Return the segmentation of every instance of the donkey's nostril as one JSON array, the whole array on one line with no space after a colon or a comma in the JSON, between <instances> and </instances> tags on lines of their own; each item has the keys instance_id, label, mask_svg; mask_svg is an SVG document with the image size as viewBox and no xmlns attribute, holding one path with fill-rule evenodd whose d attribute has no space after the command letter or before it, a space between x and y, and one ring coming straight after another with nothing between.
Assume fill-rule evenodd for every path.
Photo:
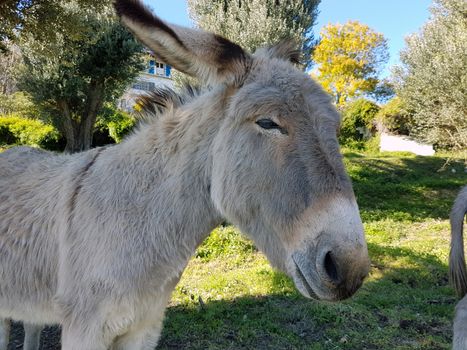
<instances>
[{"instance_id":1,"label":"donkey's nostril","mask_svg":"<svg viewBox=\"0 0 467 350\"><path fill-rule=\"evenodd\" d=\"M324 263L324 267L327 274L333 283L338 284L340 283L340 280L336 263L333 257L331 252L327 252L325 256Z\"/></svg>"}]
</instances>

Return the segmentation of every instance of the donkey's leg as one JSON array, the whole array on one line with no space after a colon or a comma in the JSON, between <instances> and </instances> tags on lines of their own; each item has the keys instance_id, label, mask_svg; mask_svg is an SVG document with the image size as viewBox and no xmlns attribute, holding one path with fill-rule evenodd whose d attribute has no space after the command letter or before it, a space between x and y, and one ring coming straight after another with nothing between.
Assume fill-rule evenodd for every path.
<instances>
[{"instance_id":1,"label":"donkey's leg","mask_svg":"<svg viewBox=\"0 0 467 350\"><path fill-rule=\"evenodd\" d=\"M145 300L145 305L151 305L151 310L148 310L139 322L135 324L124 334L118 337L110 350L154 350L158 342L161 332L166 308L172 292L181 277L181 274L169 281L159 296L154 300L149 299Z\"/></svg>"},{"instance_id":2,"label":"donkey's leg","mask_svg":"<svg viewBox=\"0 0 467 350\"><path fill-rule=\"evenodd\" d=\"M7 350L8 342L9 344L10 326L10 320L8 319L0 319L0 350Z\"/></svg>"},{"instance_id":3,"label":"donkey's leg","mask_svg":"<svg viewBox=\"0 0 467 350\"><path fill-rule=\"evenodd\" d=\"M86 325L86 321L78 325L75 324L72 326L66 324L62 324L62 350L108 350L112 342L111 340L105 338L101 327L96 329L95 321L87 320L90 324Z\"/></svg>"},{"instance_id":4,"label":"donkey's leg","mask_svg":"<svg viewBox=\"0 0 467 350\"><path fill-rule=\"evenodd\" d=\"M23 350L38 350L40 346L40 338L41 332L44 327L45 326L40 325L25 323L23 323L25 336L24 339L24 343Z\"/></svg>"},{"instance_id":5,"label":"donkey's leg","mask_svg":"<svg viewBox=\"0 0 467 350\"><path fill-rule=\"evenodd\" d=\"M111 348L111 350L154 350L158 342L161 333L163 317L163 312L158 318L153 320L151 324L146 322L135 327L133 327L126 333L118 338Z\"/></svg>"},{"instance_id":6,"label":"donkey's leg","mask_svg":"<svg viewBox=\"0 0 467 350\"><path fill-rule=\"evenodd\" d=\"M132 320L131 317L127 317L126 309L123 307L119 309L114 303L108 302L106 304L98 303L87 305L83 305L80 310L75 308L64 317L62 323L62 350L108 350L112 345L119 335L123 334L126 330L130 329Z\"/></svg>"},{"instance_id":7,"label":"donkey's leg","mask_svg":"<svg viewBox=\"0 0 467 350\"><path fill-rule=\"evenodd\" d=\"M453 345L453 350L467 350L467 295L456 305L456 312L453 329L454 330Z\"/></svg>"}]
</instances>

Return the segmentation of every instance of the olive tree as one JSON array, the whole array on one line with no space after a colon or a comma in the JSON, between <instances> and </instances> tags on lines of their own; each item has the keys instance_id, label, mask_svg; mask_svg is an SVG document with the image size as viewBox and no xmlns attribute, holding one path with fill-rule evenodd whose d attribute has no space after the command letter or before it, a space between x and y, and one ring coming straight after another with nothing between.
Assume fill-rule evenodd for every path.
<instances>
[{"instance_id":1,"label":"olive tree","mask_svg":"<svg viewBox=\"0 0 467 350\"><path fill-rule=\"evenodd\" d=\"M81 26L86 29L78 35L58 32L53 41L45 41L30 35L23 38L21 45L24 62L18 81L19 88L29 93L37 104L44 110L58 130L60 130L66 139L66 151L73 152L89 149L91 145L95 122L105 103L113 101L122 94L124 90L143 68L142 61L142 48L128 31L121 26L116 19L90 9L71 6L68 17L77 16L74 21L81 21Z\"/></svg>"},{"instance_id":2,"label":"olive tree","mask_svg":"<svg viewBox=\"0 0 467 350\"><path fill-rule=\"evenodd\" d=\"M406 40L406 47L401 53L401 65L394 72L396 92L413 112L413 125L410 134L422 140L433 143L440 147L461 150L467 150L467 4L466 0L435 0L431 9L431 17L418 33L409 36Z\"/></svg>"},{"instance_id":3,"label":"olive tree","mask_svg":"<svg viewBox=\"0 0 467 350\"><path fill-rule=\"evenodd\" d=\"M312 28L315 23L317 15L317 8L320 0L212 0L188 0L188 5L190 16L199 27L219 34L239 44L252 52L259 47L274 43L285 38L293 38L300 45L305 55L303 62L310 66L310 55L315 43Z\"/></svg>"}]
</instances>

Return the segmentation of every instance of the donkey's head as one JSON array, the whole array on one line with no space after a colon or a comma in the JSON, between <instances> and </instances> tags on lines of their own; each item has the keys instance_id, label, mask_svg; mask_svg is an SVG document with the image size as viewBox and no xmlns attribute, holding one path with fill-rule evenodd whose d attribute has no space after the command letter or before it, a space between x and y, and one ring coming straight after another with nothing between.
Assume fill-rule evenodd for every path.
<instances>
[{"instance_id":1,"label":"donkey's head","mask_svg":"<svg viewBox=\"0 0 467 350\"><path fill-rule=\"evenodd\" d=\"M214 112L221 124L212 140L211 196L215 205L224 216L250 236L273 264L290 275L304 296L328 300L337 300L349 297L358 289L368 272L369 259L361 221L350 181L344 168L337 139L340 119L329 98L311 78L292 64L299 58L297 52L289 42L282 42L275 46L261 49L251 55L237 45L215 34L164 23L136 0L117 0L116 9L126 26L164 61L177 69L208 82L218 93L223 106Z\"/></svg>"}]
</instances>

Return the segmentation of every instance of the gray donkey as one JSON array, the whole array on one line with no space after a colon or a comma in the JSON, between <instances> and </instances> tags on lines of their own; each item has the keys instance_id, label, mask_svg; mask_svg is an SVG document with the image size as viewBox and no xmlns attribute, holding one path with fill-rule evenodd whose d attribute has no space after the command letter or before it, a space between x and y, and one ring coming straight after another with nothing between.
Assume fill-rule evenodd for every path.
<instances>
[{"instance_id":1,"label":"gray donkey","mask_svg":"<svg viewBox=\"0 0 467 350\"><path fill-rule=\"evenodd\" d=\"M211 85L210 90L180 106L169 107L164 114L147 122L120 144L72 155L59 155L27 148L10 149L0 155L0 317L35 324L61 324L63 350L153 349L158 342L165 308L171 294L192 254L213 228L227 218L251 238L272 264L289 275L303 296L337 302L357 292L369 270L369 259L361 221L350 181L343 164L336 135L340 119L328 96L308 75L294 67L298 52L286 41L250 54L234 43L214 34L167 24L155 16L137 0L118 0L115 7L124 24L165 62ZM0 335L4 345L8 335L5 326Z\"/></svg>"},{"instance_id":2,"label":"gray donkey","mask_svg":"<svg viewBox=\"0 0 467 350\"><path fill-rule=\"evenodd\" d=\"M456 314L454 322L454 327L453 350L467 350L467 273L464 253L463 230L464 218L467 212L467 186L465 186L458 195L453 206L450 217L451 227L451 247L449 265L450 280L457 292L459 296L464 298L456 305Z\"/></svg>"}]
</instances>

